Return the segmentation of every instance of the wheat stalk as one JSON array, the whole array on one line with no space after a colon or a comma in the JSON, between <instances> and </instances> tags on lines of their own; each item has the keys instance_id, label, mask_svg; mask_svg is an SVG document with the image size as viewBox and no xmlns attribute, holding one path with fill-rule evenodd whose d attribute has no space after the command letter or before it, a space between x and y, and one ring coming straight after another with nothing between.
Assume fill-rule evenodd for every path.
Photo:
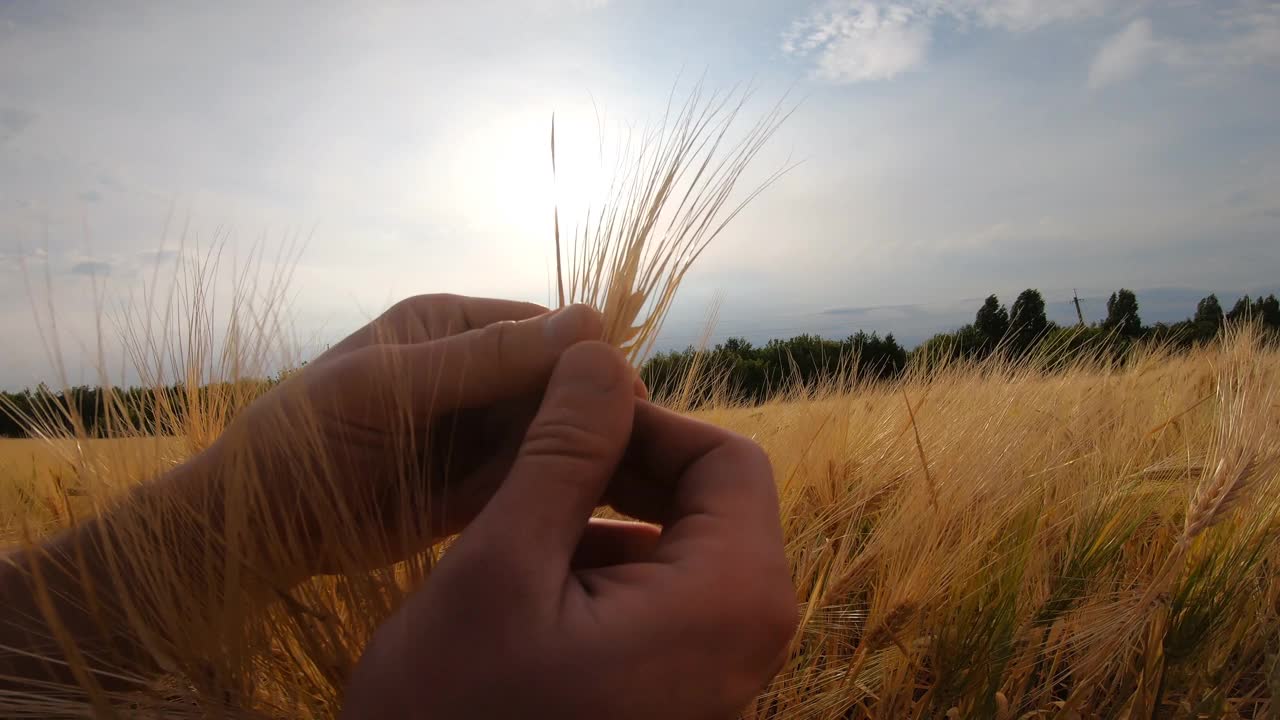
<instances>
[{"instance_id":1,"label":"wheat stalk","mask_svg":"<svg viewBox=\"0 0 1280 720\"><path fill-rule=\"evenodd\" d=\"M789 163L772 172L734 203L736 187L749 164L794 108L786 106L784 96L735 142L729 138L736 120L751 95L750 91L705 94L700 83L677 108L671 100L658 126L641 132L637 141L629 134L622 144L618 168L598 211L589 210L567 249L561 242L558 205L554 210L557 293L559 304L587 303L604 313L605 341L620 347L636 365L650 352L677 291L693 263L744 207L792 167ZM554 117L551 140L552 166L556 173Z\"/></svg>"}]
</instances>

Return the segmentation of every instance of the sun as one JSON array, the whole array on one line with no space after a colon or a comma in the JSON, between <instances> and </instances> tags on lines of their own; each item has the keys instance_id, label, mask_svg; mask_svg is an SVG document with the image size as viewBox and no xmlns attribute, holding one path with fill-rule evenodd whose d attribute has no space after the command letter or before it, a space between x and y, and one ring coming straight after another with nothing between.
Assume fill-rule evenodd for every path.
<instances>
[{"instance_id":1,"label":"sun","mask_svg":"<svg viewBox=\"0 0 1280 720\"><path fill-rule=\"evenodd\" d=\"M544 106L514 108L486 117L466 128L452 147L451 167L457 171L454 187L447 189L456 214L467 219L469 241L484 243L490 250L488 260L503 265L502 277L535 278L543 284L554 249L554 212L558 210L561 238L566 244L585 219L601 205L613 168L610 160L616 157L618 143L603 139L593 106L587 102L554 111L555 169L552 164L552 113Z\"/></svg>"}]
</instances>

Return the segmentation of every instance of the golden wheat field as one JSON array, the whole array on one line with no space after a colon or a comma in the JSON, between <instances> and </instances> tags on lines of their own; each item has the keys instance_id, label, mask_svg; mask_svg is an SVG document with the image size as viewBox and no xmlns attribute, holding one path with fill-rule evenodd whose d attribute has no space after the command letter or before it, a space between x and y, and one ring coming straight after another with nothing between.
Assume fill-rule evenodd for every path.
<instances>
[{"instance_id":1,"label":"golden wheat field","mask_svg":"<svg viewBox=\"0 0 1280 720\"><path fill-rule=\"evenodd\" d=\"M753 438L772 460L799 623L784 667L741 715L762 718L1275 718L1274 696L1280 687L1280 442L1280 353L1273 338L1243 324L1188 354L1141 347L1119 363L1084 353L1069 364L1031 359L916 364L897 380L873 383L851 375L788 390L760 406L734 406L715 377L689 376L679 396L707 398L693 414ZM412 411L414 377L391 365L377 408L390 438L388 484L348 493L349 477L337 477L303 370L272 389L281 410L253 428L270 430L273 455L259 456L238 417L288 365L288 268L237 275L230 302L215 303L216 252L179 263L171 293L144 288L145 305L117 323L124 352L150 399L146 425L103 375L102 423L91 434L72 410L47 401L25 424L41 440L0 443L0 551L19 550L96 514L92 564L79 544L47 563L29 562L32 650L12 661L65 662L64 681L0 687L0 717L335 718L351 673L376 628L428 579L449 542L431 546L430 449ZM586 302L602 314L604 338L637 364L649 351L685 272L727 221L778 175L770 175L738 205L728 202L743 168L788 112L778 105L726 152L719 141L737 110L725 95L701 102L696 92L660 131L640 137L637 159L623 163L606 201L562 242L556 211L557 306ZM190 492L127 493L226 437L216 479ZM362 544L369 506L398 515L399 537ZM425 325L410 326L402 339L393 320L366 325L362 342L420 343ZM304 478L286 498L304 530L282 522L272 480L282 472ZM98 645L82 649L61 624L54 600L81 620ZM77 597L49 598L43 570L61 572ZM298 573L318 547L325 551L324 575Z\"/></svg>"},{"instance_id":2,"label":"golden wheat field","mask_svg":"<svg viewBox=\"0 0 1280 720\"><path fill-rule=\"evenodd\" d=\"M77 512L92 512L81 489L76 486L77 464L87 457L95 463L111 465L111 473L123 478L140 478L155 474L164 459L173 457L179 445L172 438L96 439L0 439L0 540L7 544L19 542L24 525L39 533L73 522Z\"/></svg>"},{"instance_id":3,"label":"golden wheat field","mask_svg":"<svg viewBox=\"0 0 1280 720\"><path fill-rule=\"evenodd\" d=\"M1276 581L1278 496L1275 433L1280 427L1280 353L1244 331L1218 346L1175 358L1153 351L1123 367L1087 364L1048 374L1024 364L957 365L890 385L839 384L796 391L760 407L714 407L698 414L757 439L774 462L801 623L787 665L743 717L760 718L1270 717L1280 670L1280 585ZM222 708L228 696L245 716L334 717L344 677L372 628L417 575L403 568L359 577L314 579L270 607L236 646L199 662L222 665L213 684L189 671L201 665L192 656L160 694L168 711ZM137 439L80 443L7 440L2 446L5 539L67 520L68 493L84 472L98 478L174 462L183 454L181 441ZM85 699L69 687L53 699L27 704L24 715L67 714ZM195 637L171 646L174 653L208 652ZM0 697L8 716L22 711L21 698Z\"/></svg>"}]
</instances>

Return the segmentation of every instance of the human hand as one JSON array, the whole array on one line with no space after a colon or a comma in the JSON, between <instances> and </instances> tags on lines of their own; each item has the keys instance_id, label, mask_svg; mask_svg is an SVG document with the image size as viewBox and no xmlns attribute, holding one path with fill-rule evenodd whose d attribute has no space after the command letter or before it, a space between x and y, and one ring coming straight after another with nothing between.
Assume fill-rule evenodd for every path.
<instances>
[{"instance_id":1,"label":"human hand","mask_svg":"<svg viewBox=\"0 0 1280 720\"><path fill-rule=\"evenodd\" d=\"M446 296L425 296L401 302L248 407L212 446L131 493L116 506L40 546L0 561L0 602L18 622L0 622L0 644L20 651L0 654L0 679L52 678L64 684L82 681L68 672L71 663L48 662L50 630L37 623L55 606L60 634L113 671L95 678L103 687L136 689L135 681L172 670L166 643L181 642L189 654L193 636L206 639L210 612L222 623L228 607L240 612L298 582L315 573L386 564L463 525L482 507L508 470L561 352L577 341L601 337L600 315L580 305L550 315L538 305ZM140 612L139 607L181 607L192 615ZM43 557L53 558L33 585L30 564ZM188 604L193 587L202 596ZM225 651L216 636L214 653Z\"/></svg>"},{"instance_id":2,"label":"human hand","mask_svg":"<svg viewBox=\"0 0 1280 720\"><path fill-rule=\"evenodd\" d=\"M780 667L798 618L783 544L775 486L768 459L756 445L737 435L633 399L622 355L603 343L580 343L563 354L506 480L435 568L425 586L378 630L354 673L345 700L344 718L454 718L493 717L705 719L734 717ZM590 515L610 487L629 511L663 526L595 520Z\"/></svg>"},{"instance_id":3,"label":"human hand","mask_svg":"<svg viewBox=\"0 0 1280 720\"><path fill-rule=\"evenodd\" d=\"M465 525L478 512L505 475L559 355L576 342L602 337L600 314L582 305L552 313L534 304L430 294L403 301L332 348L249 407L212 448L222 465L237 483L250 479L260 507L270 516L258 531L272 537L261 541L259 555L301 549L294 558L264 563L276 574L301 578L317 572L335 571L356 561L372 567L390 563Z\"/></svg>"}]
</instances>

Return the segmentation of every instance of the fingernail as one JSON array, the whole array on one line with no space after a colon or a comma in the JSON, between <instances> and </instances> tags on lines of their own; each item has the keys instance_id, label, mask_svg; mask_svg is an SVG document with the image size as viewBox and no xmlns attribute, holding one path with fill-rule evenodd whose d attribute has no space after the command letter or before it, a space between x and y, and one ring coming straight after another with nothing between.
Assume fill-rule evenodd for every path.
<instances>
[{"instance_id":1,"label":"fingernail","mask_svg":"<svg viewBox=\"0 0 1280 720\"><path fill-rule=\"evenodd\" d=\"M549 317L545 330L548 339L554 346L563 348L585 339L584 335L584 326L591 311L586 305L571 305L556 311Z\"/></svg>"}]
</instances>

